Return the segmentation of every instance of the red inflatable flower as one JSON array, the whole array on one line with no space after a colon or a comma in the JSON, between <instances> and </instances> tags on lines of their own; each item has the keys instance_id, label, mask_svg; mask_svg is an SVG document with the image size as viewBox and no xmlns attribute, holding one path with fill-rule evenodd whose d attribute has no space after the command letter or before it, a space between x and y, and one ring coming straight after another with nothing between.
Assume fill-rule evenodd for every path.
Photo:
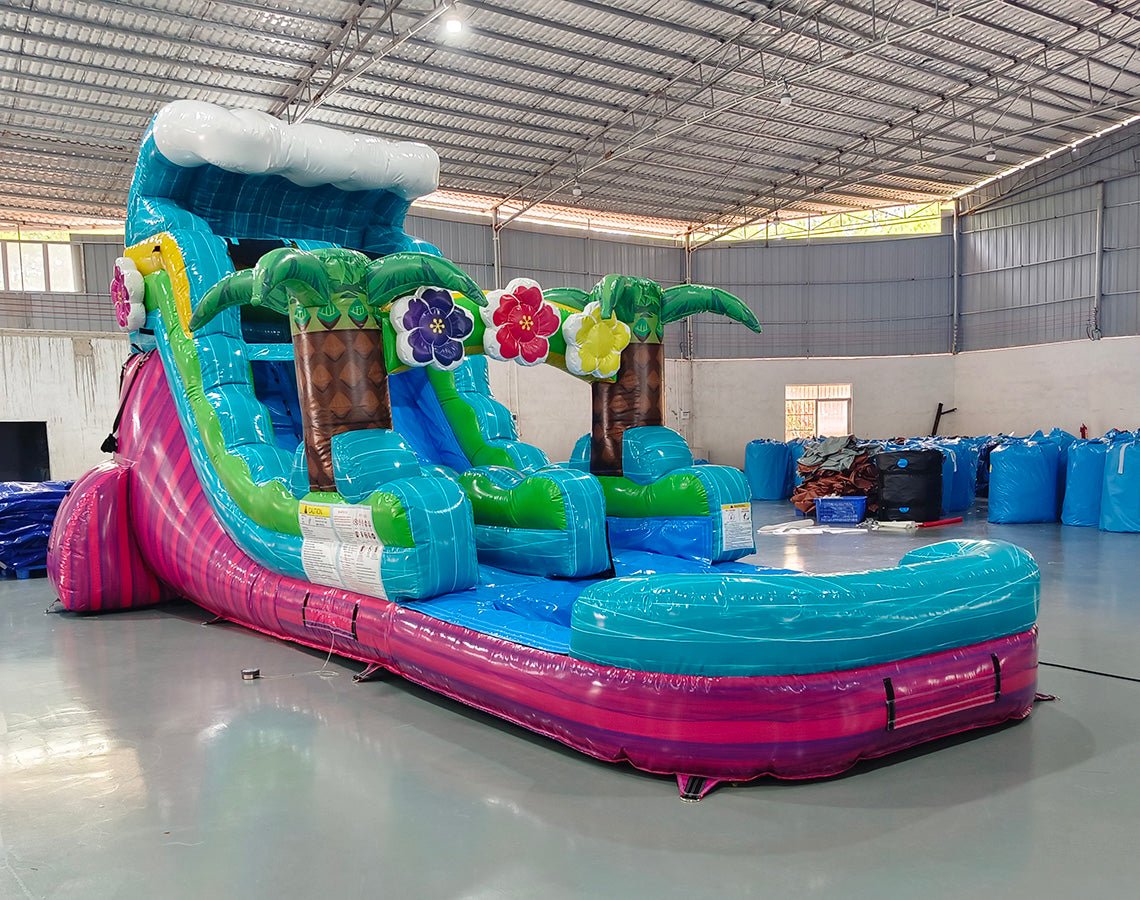
<instances>
[{"instance_id":1,"label":"red inflatable flower","mask_svg":"<svg viewBox=\"0 0 1140 900\"><path fill-rule=\"evenodd\" d=\"M515 361L529 366L544 362L549 354L549 338L561 328L561 319L554 305L544 300L541 287L534 281L527 279L515 279L508 284L505 290L489 292L487 305L480 310L486 328L483 339L485 352L494 359Z\"/></svg>"}]
</instances>

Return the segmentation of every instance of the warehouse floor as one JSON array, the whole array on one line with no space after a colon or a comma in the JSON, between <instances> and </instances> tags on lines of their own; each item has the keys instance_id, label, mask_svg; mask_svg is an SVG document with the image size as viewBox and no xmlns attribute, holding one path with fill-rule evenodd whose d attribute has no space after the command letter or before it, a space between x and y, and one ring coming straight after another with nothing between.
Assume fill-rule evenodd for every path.
<instances>
[{"instance_id":1,"label":"warehouse floor","mask_svg":"<svg viewBox=\"0 0 1140 900\"><path fill-rule=\"evenodd\" d=\"M909 535L760 537L762 562L821 571L890 565L912 546L943 538L992 535L1033 551L1042 569L1041 657L1040 688L1060 701L1040 704L1028 722L933 745L821 782L720 787L698 805L680 802L673 781L599 763L394 679L354 685L357 667L231 626L200 627L205 615L190 605L92 618L43 614L54 598L47 581L0 582L0 898L521 897L781 897L906 898L1136 896L1140 873L1136 836L1140 810L1140 597L1140 537L1049 525L992 527L974 517L966 525ZM790 519L786 504L757 504L756 524ZM266 678L243 683L239 671L257 665Z\"/></svg>"}]
</instances>

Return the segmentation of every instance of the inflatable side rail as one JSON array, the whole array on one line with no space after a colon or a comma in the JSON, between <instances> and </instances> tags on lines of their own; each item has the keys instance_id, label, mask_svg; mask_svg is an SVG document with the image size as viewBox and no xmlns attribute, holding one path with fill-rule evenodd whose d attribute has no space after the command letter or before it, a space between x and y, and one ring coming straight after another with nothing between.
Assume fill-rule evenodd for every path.
<instances>
[{"instance_id":1,"label":"inflatable side rail","mask_svg":"<svg viewBox=\"0 0 1140 900\"><path fill-rule=\"evenodd\" d=\"M572 613L571 655L597 663L647 671L697 675L795 675L854 668L936 652L1019 633L1033 627L1037 617L1040 575L1035 561L1025 550L1003 542L961 540L942 542L909 552L894 569L830 575L790 574L655 576L647 579L617 578L589 587L578 599Z\"/></svg>"},{"instance_id":2,"label":"inflatable side rail","mask_svg":"<svg viewBox=\"0 0 1140 900\"><path fill-rule=\"evenodd\" d=\"M697 466L682 435L660 425L627 428L622 435L624 474L620 476L597 476L605 494L608 529L612 548L646 550L713 562L734 561L755 551L754 535L751 523L750 490L743 473L733 467L703 464ZM591 435L584 435L577 443L569 467L582 471L588 470Z\"/></svg>"}]
</instances>

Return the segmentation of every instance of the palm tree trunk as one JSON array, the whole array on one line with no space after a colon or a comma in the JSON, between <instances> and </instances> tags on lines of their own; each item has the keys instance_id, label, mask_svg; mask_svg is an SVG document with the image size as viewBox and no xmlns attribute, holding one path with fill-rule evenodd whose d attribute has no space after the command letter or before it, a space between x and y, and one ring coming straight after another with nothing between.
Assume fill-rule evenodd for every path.
<instances>
[{"instance_id":1,"label":"palm tree trunk","mask_svg":"<svg viewBox=\"0 0 1140 900\"><path fill-rule=\"evenodd\" d=\"M302 328L293 316L293 342L306 455L311 491L336 491L331 454L332 437L343 432L371 428L391 429L392 419L381 329L371 315L360 327L344 315L331 327L327 327L315 315Z\"/></svg>"},{"instance_id":2,"label":"palm tree trunk","mask_svg":"<svg viewBox=\"0 0 1140 900\"><path fill-rule=\"evenodd\" d=\"M664 344L633 342L623 351L615 382L594 382L592 386L592 409L591 472L596 475L622 476L622 441L625 430L634 427L664 425Z\"/></svg>"}]
</instances>

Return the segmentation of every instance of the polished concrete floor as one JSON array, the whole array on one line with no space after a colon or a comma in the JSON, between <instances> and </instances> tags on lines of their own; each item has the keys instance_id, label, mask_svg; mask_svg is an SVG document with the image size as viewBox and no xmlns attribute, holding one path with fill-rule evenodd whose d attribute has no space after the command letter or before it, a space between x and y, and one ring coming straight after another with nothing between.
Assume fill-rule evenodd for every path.
<instances>
[{"instance_id":1,"label":"polished concrete floor","mask_svg":"<svg viewBox=\"0 0 1140 900\"><path fill-rule=\"evenodd\" d=\"M680 803L672 781L604 765L395 680L354 685L356 667L230 626L201 627L205 615L190 605L90 618L43 614L54 598L47 581L0 582L0 898L451 898L668 897L1005 898L1137 898L1140 886L1140 537L1050 526L990 527L975 518L964 526L908 535L761 537L761 559L769 564L823 571L890 564L919 542L987 534L1020 543L1035 554L1042 568L1041 660L1090 672L1043 665L1039 690L1058 695L1024 723L935 745L816 783L764 782L717 790L699 804ZM788 519L786 505L759 504L757 522ZM260 666L264 679L243 683L239 671Z\"/></svg>"}]
</instances>

